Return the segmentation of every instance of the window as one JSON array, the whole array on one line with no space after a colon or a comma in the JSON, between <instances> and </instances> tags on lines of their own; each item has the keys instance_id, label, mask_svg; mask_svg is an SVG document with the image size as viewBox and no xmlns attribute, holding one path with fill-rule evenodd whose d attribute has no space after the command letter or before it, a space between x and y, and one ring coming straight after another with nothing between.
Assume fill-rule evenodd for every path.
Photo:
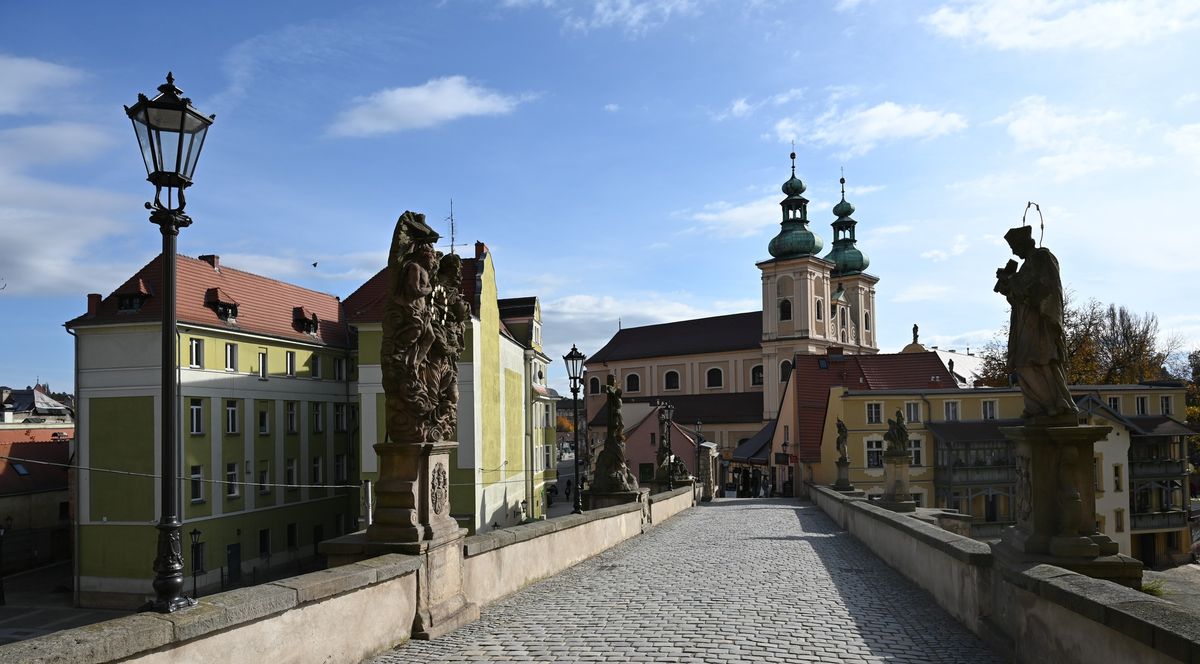
<instances>
[{"instance_id":1,"label":"window","mask_svg":"<svg viewBox=\"0 0 1200 664\"><path fill-rule=\"evenodd\" d=\"M335 431L339 432L343 432L347 431L346 404L340 403L334 403Z\"/></svg>"},{"instance_id":2,"label":"window","mask_svg":"<svg viewBox=\"0 0 1200 664\"><path fill-rule=\"evenodd\" d=\"M707 370L706 373L706 388L719 388L723 386L723 373L721 369L715 367Z\"/></svg>"},{"instance_id":3,"label":"window","mask_svg":"<svg viewBox=\"0 0 1200 664\"><path fill-rule=\"evenodd\" d=\"M1103 493L1104 489L1102 474L1103 462L1103 456L1096 454L1093 459L1093 487L1095 491Z\"/></svg>"},{"instance_id":4,"label":"window","mask_svg":"<svg viewBox=\"0 0 1200 664\"><path fill-rule=\"evenodd\" d=\"M200 503L204 502L204 492L203 469L202 465L194 465L190 467L189 479L190 481L190 499L192 503Z\"/></svg>"},{"instance_id":5,"label":"window","mask_svg":"<svg viewBox=\"0 0 1200 664\"><path fill-rule=\"evenodd\" d=\"M779 303L779 321L790 321L792 318L792 308L790 300L783 299Z\"/></svg>"},{"instance_id":6,"label":"window","mask_svg":"<svg viewBox=\"0 0 1200 664\"><path fill-rule=\"evenodd\" d=\"M780 382L787 382L792 372L793 365L788 359L780 363Z\"/></svg>"},{"instance_id":7,"label":"window","mask_svg":"<svg viewBox=\"0 0 1200 664\"><path fill-rule=\"evenodd\" d=\"M913 438L909 440L909 449L912 456L911 465L914 466L923 466L923 440L919 438Z\"/></svg>"},{"instance_id":8,"label":"window","mask_svg":"<svg viewBox=\"0 0 1200 664\"><path fill-rule=\"evenodd\" d=\"M238 357L238 345L235 343L225 343L225 371L237 371Z\"/></svg>"},{"instance_id":9,"label":"window","mask_svg":"<svg viewBox=\"0 0 1200 664\"><path fill-rule=\"evenodd\" d=\"M592 377L589 381L589 392L592 394L600 394L600 380L596 377Z\"/></svg>"},{"instance_id":10,"label":"window","mask_svg":"<svg viewBox=\"0 0 1200 664\"><path fill-rule=\"evenodd\" d=\"M260 379L266 379L268 376L268 360L267 351L260 351L258 354L258 375Z\"/></svg>"},{"instance_id":11,"label":"window","mask_svg":"<svg viewBox=\"0 0 1200 664\"><path fill-rule=\"evenodd\" d=\"M1119 414L1121 411L1120 405L1121 401L1120 397L1113 397L1111 396L1107 398L1107 404L1109 409L1115 413Z\"/></svg>"},{"instance_id":12,"label":"window","mask_svg":"<svg viewBox=\"0 0 1200 664\"><path fill-rule=\"evenodd\" d=\"M868 424L878 424L882 423L882 403L878 402L871 402L866 404L866 419Z\"/></svg>"},{"instance_id":13,"label":"window","mask_svg":"<svg viewBox=\"0 0 1200 664\"><path fill-rule=\"evenodd\" d=\"M269 413L267 409L258 410L258 431L260 435L269 435Z\"/></svg>"},{"instance_id":14,"label":"window","mask_svg":"<svg viewBox=\"0 0 1200 664\"><path fill-rule=\"evenodd\" d=\"M285 375L290 376L296 376L296 356L294 351L286 351L285 356Z\"/></svg>"},{"instance_id":15,"label":"window","mask_svg":"<svg viewBox=\"0 0 1200 664\"><path fill-rule=\"evenodd\" d=\"M656 434L652 432L652 433L649 434L650 444L652 448L656 448Z\"/></svg>"},{"instance_id":16,"label":"window","mask_svg":"<svg viewBox=\"0 0 1200 664\"><path fill-rule=\"evenodd\" d=\"M311 475L311 484L321 484L323 481L323 457L317 456L312 458Z\"/></svg>"},{"instance_id":17,"label":"window","mask_svg":"<svg viewBox=\"0 0 1200 664\"><path fill-rule=\"evenodd\" d=\"M653 463L639 463L639 482L644 484L653 481L655 471L655 467Z\"/></svg>"},{"instance_id":18,"label":"window","mask_svg":"<svg viewBox=\"0 0 1200 664\"><path fill-rule=\"evenodd\" d=\"M314 379L320 379L322 376L321 355L313 354L311 358L311 363L310 376Z\"/></svg>"},{"instance_id":19,"label":"window","mask_svg":"<svg viewBox=\"0 0 1200 664\"><path fill-rule=\"evenodd\" d=\"M344 381L346 378L346 362L345 358L339 358L334 358L334 379L338 381Z\"/></svg>"},{"instance_id":20,"label":"window","mask_svg":"<svg viewBox=\"0 0 1200 664\"><path fill-rule=\"evenodd\" d=\"M189 343L189 366L193 368L199 368L203 366L203 339L195 338L190 338Z\"/></svg>"},{"instance_id":21,"label":"window","mask_svg":"<svg viewBox=\"0 0 1200 664\"><path fill-rule=\"evenodd\" d=\"M982 418L985 420L993 420L997 419L997 400L982 400Z\"/></svg>"},{"instance_id":22,"label":"window","mask_svg":"<svg viewBox=\"0 0 1200 664\"><path fill-rule=\"evenodd\" d=\"M959 401L946 401L944 404L944 409L945 421L955 421L959 420Z\"/></svg>"},{"instance_id":23,"label":"window","mask_svg":"<svg viewBox=\"0 0 1200 664\"><path fill-rule=\"evenodd\" d=\"M1118 492L1123 491L1123 464L1113 464L1113 479L1114 491Z\"/></svg>"},{"instance_id":24,"label":"window","mask_svg":"<svg viewBox=\"0 0 1200 664\"><path fill-rule=\"evenodd\" d=\"M1119 508L1114 510L1115 532L1124 532L1125 510Z\"/></svg>"},{"instance_id":25,"label":"window","mask_svg":"<svg viewBox=\"0 0 1200 664\"><path fill-rule=\"evenodd\" d=\"M784 424L783 429L783 437L782 444L786 446L790 443L790 435L789 425Z\"/></svg>"},{"instance_id":26,"label":"window","mask_svg":"<svg viewBox=\"0 0 1200 664\"><path fill-rule=\"evenodd\" d=\"M313 402L311 406L313 413L313 431L316 433L324 433L324 420L323 416L324 408L324 404L319 402Z\"/></svg>"},{"instance_id":27,"label":"window","mask_svg":"<svg viewBox=\"0 0 1200 664\"><path fill-rule=\"evenodd\" d=\"M297 402L291 401L285 403L286 423L286 432L290 434L294 434L298 432L297 413Z\"/></svg>"},{"instance_id":28,"label":"window","mask_svg":"<svg viewBox=\"0 0 1200 664\"><path fill-rule=\"evenodd\" d=\"M295 487L298 483L298 469L297 460L294 458L287 458L285 464L285 483L290 487Z\"/></svg>"},{"instance_id":29,"label":"window","mask_svg":"<svg viewBox=\"0 0 1200 664\"><path fill-rule=\"evenodd\" d=\"M190 434L197 435L203 434L203 401L200 399L189 399L190 426Z\"/></svg>"},{"instance_id":30,"label":"window","mask_svg":"<svg viewBox=\"0 0 1200 664\"><path fill-rule=\"evenodd\" d=\"M907 422L912 423L916 423L921 421L921 413L920 402L905 402L905 417Z\"/></svg>"},{"instance_id":31,"label":"window","mask_svg":"<svg viewBox=\"0 0 1200 664\"><path fill-rule=\"evenodd\" d=\"M680 389L680 379L678 371L671 370L666 372L664 375L664 390L676 390Z\"/></svg>"},{"instance_id":32,"label":"window","mask_svg":"<svg viewBox=\"0 0 1200 664\"><path fill-rule=\"evenodd\" d=\"M269 460L260 460L258 471L258 479L257 481L259 494L269 494L271 490L270 482Z\"/></svg>"},{"instance_id":33,"label":"window","mask_svg":"<svg viewBox=\"0 0 1200 664\"><path fill-rule=\"evenodd\" d=\"M552 446L546 444L543 448L543 469L547 469L551 468L553 464L552 453Z\"/></svg>"},{"instance_id":34,"label":"window","mask_svg":"<svg viewBox=\"0 0 1200 664\"><path fill-rule=\"evenodd\" d=\"M626 380L626 392L640 392L640 376L635 373L627 375Z\"/></svg>"},{"instance_id":35,"label":"window","mask_svg":"<svg viewBox=\"0 0 1200 664\"><path fill-rule=\"evenodd\" d=\"M234 434L238 433L238 424L239 420L238 411L238 400L227 400L225 409L226 415L226 427L225 432L228 434Z\"/></svg>"},{"instance_id":36,"label":"window","mask_svg":"<svg viewBox=\"0 0 1200 664\"><path fill-rule=\"evenodd\" d=\"M234 462L229 462L226 468L226 476L225 495L229 498L234 498L238 497L240 493L238 481L238 463Z\"/></svg>"},{"instance_id":37,"label":"window","mask_svg":"<svg viewBox=\"0 0 1200 664\"><path fill-rule=\"evenodd\" d=\"M870 320L870 312L864 312L864 331L868 331L871 329Z\"/></svg>"},{"instance_id":38,"label":"window","mask_svg":"<svg viewBox=\"0 0 1200 664\"><path fill-rule=\"evenodd\" d=\"M335 472L335 481L340 482L346 482L348 477L347 462L347 455L344 453L339 453L334 456Z\"/></svg>"},{"instance_id":39,"label":"window","mask_svg":"<svg viewBox=\"0 0 1200 664\"><path fill-rule=\"evenodd\" d=\"M271 554L271 542L270 529L259 529L259 554L261 558L269 558Z\"/></svg>"},{"instance_id":40,"label":"window","mask_svg":"<svg viewBox=\"0 0 1200 664\"><path fill-rule=\"evenodd\" d=\"M764 370L762 365L756 365L751 370L751 377L750 382L752 386L762 386L764 383Z\"/></svg>"},{"instance_id":41,"label":"window","mask_svg":"<svg viewBox=\"0 0 1200 664\"><path fill-rule=\"evenodd\" d=\"M192 569L193 573L201 573L206 571L205 560L206 542L199 541L191 545L192 557Z\"/></svg>"},{"instance_id":42,"label":"window","mask_svg":"<svg viewBox=\"0 0 1200 664\"><path fill-rule=\"evenodd\" d=\"M1148 397L1142 396L1138 396L1136 399L1136 414L1140 416L1147 415L1148 413Z\"/></svg>"},{"instance_id":43,"label":"window","mask_svg":"<svg viewBox=\"0 0 1200 664\"><path fill-rule=\"evenodd\" d=\"M1172 411L1171 406L1171 396L1160 396L1160 409L1162 415L1170 415Z\"/></svg>"},{"instance_id":44,"label":"window","mask_svg":"<svg viewBox=\"0 0 1200 664\"><path fill-rule=\"evenodd\" d=\"M820 298L816 299L815 312L815 317L817 321L823 320L823 302Z\"/></svg>"},{"instance_id":45,"label":"window","mask_svg":"<svg viewBox=\"0 0 1200 664\"><path fill-rule=\"evenodd\" d=\"M869 439L865 441L866 445L866 452L867 468L883 468L883 455L884 441L881 439Z\"/></svg>"},{"instance_id":46,"label":"window","mask_svg":"<svg viewBox=\"0 0 1200 664\"><path fill-rule=\"evenodd\" d=\"M289 523L286 527L286 544L288 549L294 549L298 548L298 529L296 523Z\"/></svg>"}]
</instances>

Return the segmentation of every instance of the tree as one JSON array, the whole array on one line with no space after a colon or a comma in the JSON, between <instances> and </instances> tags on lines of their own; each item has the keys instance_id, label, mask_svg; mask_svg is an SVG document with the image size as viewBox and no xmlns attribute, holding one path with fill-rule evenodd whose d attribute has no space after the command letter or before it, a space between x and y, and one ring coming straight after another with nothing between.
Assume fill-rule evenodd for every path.
<instances>
[{"instance_id":1,"label":"tree","mask_svg":"<svg viewBox=\"0 0 1200 664\"><path fill-rule=\"evenodd\" d=\"M570 433L574 431L574 426L571 418L565 415L558 415L556 419L556 428L558 432Z\"/></svg>"},{"instance_id":2,"label":"tree","mask_svg":"<svg viewBox=\"0 0 1200 664\"><path fill-rule=\"evenodd\" d=\"M1128 311L1125 307L1111 304L1107 308L1093 298L1075 307L1068 294L1064 306L1064 330L1067 354L1066 374L1068 383L1074 385L1105 384L1135 384L1142 381L1170 378L1171 372L1166 368L1182 343L1177 337L1162 338L1159 333L1157 317L1152 313L1141 315ZM1006 325L981 351L980 385L998 387L1008 386L1007 329Z\"/></svg>"}]
</instances>

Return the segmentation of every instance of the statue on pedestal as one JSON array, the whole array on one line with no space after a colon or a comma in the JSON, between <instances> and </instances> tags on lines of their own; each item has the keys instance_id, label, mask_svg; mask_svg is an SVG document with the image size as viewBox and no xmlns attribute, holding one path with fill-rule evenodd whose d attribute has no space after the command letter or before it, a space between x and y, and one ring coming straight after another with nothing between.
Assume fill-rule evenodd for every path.
<instances>
[{"instance_id":1,"label":"statue on pedestal","mask_svg":"<svg viewBox=\"0 0 1200 664\"><path fill-rule=\"evenodd\" d=\"M1032 238L1032 226L1021 226L1009 230L1004 236L1014 254L1025 262L1019 267L1012 259L996 272L997 282L993 290L1004 295L1011 306L1008 351L1008 361L1011 371L1016 374L1024 400L1023 417L1028 420L1075 420L1077 408L1068 390L1065 369L1067 354L1063 323L1064 299L1057 259L1047 248L1036 246Z\"/></svg>"},{"instance_id":2,"label":"statue on pedestal","mask_svg":"<svg viewBox=\"0 0 1200 664\"><path fill-rule=\"evenodd\" d=\"M841 418L838 418L836 423L837 429L836 448L839 455L839 461L848 461L848 430Z\"/></svg>"},{"instance_id":3,"label":"statue on pedestal","mask_svg":"<svg viewBox=\"0 0 1200 664\"><path fill-rule=\"evenodd\" d=\"M903 413L898 409L895 419L888 419L889 429L884 435L884 439L889 443L886 452L890 454L907 454L909 446L909 436Z\"/></svg>"},{"instance_id":4,"label":"statue on pedestal","mask_svg":"<svg viewBox=\"0 0 1200 664\"><path fill-rule=\"evenodd\" d=\"M597 456L594 469L596 474L590 489L595 493L633 492L638 490L638 482L628 466L625 454L625 436L621 408L622 391L615 383L615 377L609 374L604 390L606 395L607 411L607 430L604 444Z\"/></svg>"}]
</instances>

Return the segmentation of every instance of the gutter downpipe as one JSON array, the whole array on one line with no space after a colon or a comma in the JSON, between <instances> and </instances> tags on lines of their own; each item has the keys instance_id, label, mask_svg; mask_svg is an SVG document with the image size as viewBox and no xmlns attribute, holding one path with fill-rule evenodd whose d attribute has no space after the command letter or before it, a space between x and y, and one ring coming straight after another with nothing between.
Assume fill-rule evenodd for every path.
<instances>
[{"instance_id":1,"label":"gutter downpipe","mask_svg":"<svg viewBox=\"0 0 1200 664\"><path fill-rule=\"evenodd\" d=\"M74 607L80 607L80 586L81 564L80 560L81 548L80 540L81 526L79 517L80 501L79 481L80 471L78 467L79 437L79 425L78 418L80 401L78 397L79 391L79 341L76 333L71 328L64 326L67 332L74 340L74 382L73 391L76 395L75 404L75 433L74 440L75 454L71 454L72 468L75 481L72 488L75 495L74 508L72 515L72 528L74 532L72 569L73 575L72 601Z\"/></svg>"}]
</instances>

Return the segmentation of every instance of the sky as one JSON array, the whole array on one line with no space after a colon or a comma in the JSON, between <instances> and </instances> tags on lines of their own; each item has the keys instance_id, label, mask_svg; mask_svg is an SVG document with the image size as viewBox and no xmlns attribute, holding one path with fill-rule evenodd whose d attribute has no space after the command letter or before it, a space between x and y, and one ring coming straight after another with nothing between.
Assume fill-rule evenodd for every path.
<instances>
[{"instance_id":1,"label":"sky","mask_svg":"<svg viewBox=\"0 0 1200 664\"><path fill-rule=\"evenodd\" d=\"M217 114L187 199L193 222L178 238L181 255L219 254L224 264L345 297L383 266L393 225L403 210L421 211L448 240L451 199L460 252L483 240L493 253L501 297L540 297L552 386L565 390L561 357L573 343L590 355L623 327L761 309L759 270L777 226L794 141L797 174L808 186L810 226L829 247L841 173L877 287L876 325L883 352L900 350L918 322L925 345L977 350L1007 322L1007 304L992 289L995 269L1011 257L1001 237L1035 201L1044 215L1044 244L1059 257L1064 283L1078 300L1094 298L1158 316L1163 333L1200 347L1200 313L1192 287L1200 276L1200 185L1200 3L1168 0L809 0L804 2L673 0L534 0L338 3L292 0L285 2L213 2L170 10L160 3L41 2L0 4L0 383L22 387L40 379L60 391L73 387L73 342L61 324L85 311L87 292L109 293L160 251L160 236L141 205L153 196L123 107L154 91L169 70L199 110Z\"/></svg>"}]
</instances>

